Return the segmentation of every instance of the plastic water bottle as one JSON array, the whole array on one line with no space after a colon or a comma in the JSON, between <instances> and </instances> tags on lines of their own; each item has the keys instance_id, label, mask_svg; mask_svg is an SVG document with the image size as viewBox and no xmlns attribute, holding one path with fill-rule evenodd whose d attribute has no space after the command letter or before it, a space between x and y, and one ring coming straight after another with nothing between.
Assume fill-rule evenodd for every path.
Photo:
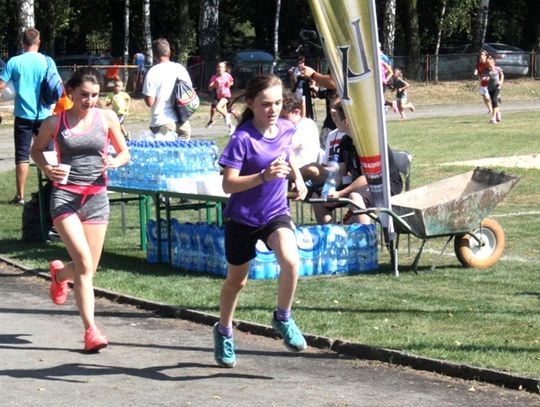
<instances>
[{"instance_id":1,"label":"plastic water bottle","mask_svg":"<svg viewBox=\"0 0 540 407\"><path fill-rule=\"evenodd\" d=\"M171 234L170 257L170 262L173 266L177 266L174 264L179 262L178 243L178 235L177 231L180 226L180 222L176 218L172 218L170 221ZM165 246L168 246L167 239L167 231L165 226Z\"/></svg>"},{"instance_id":2,"label":"plastic water bottle","mask_svg":"<svg viewBox=\"0 0 540 407\"><path fill-rule=\"evenodd\" d=\"M324 237L323 264L322 270L323 274L334 274L347 272L347 261L348 257L347 242L347 233L343 227L339 225L329 225L331 224L323 226Z\"/></svg>"},{"instance_id":3,"label":"plastic water bottle","mask_svg":"<svg viewBox=\"0 0 540 407\"><path fill-rule=\"evenodd\" d=\"M158 256L158 245L161 245L161 249L162 259L163 262L169 262L169 257L167 235L167 231L166 222L162 219L161 226L161 239L159 242L157 236L158 235L157 230L158 226L156 220L150 219L147 224L147 261L150 263L156 263L159 261Z\"/></svg>"},{"instance_id":4,"label":"plastic water bottle","mask_svg":"<svg viewBox=\"0 0 540 407\"><path fill-rule=\"evenodd\" d=\"M337 183L336 179L338 174L339 167L337 155L334 155L328 164L326 168L327 174L325 182L322 191L322 196L325 200L330 193L331 194L336 191Z\"/></svg>"},{"instance_id":5,"label":"plastic water bottle","mask_svg":"<svg viewBox=\"0 0 540 407\"><path fill-rule=\"evenodd\" d=\"M193 270L199 272L204 272L204 257L202 239L203 241L201 224L195 224L192 230L191 237L192 258Z\"/></svg>"},{"instance_id":6,"label":"plastic water bottle","mask_svg":"<svg viewBox=\"0 0 540 407\"><path fill-rule=\"evenodd\" d=\"M189 271L193 269L192 258L192 249L191 240L190 236L192 232L192 225L189 223L181 223L178 229L178 252L179 258L178 265L185 270Z\"/></svg>"},{"instance_id":7,"label":"plastic water bottle","mask_svg":"<svg viewBox=\"0 0 540 407\"><path fill-rule=\"evenodd\" d=\"M217 266L216 275L225 277L227 274L227 264L225 252L225 239L224 226L215 228L215 233L214 237L216 253L217 262Z\"/></svg>"},{"instance_id":8,"label":"plastic water bottle","mask_svg":"<svg viewBox=\"0 0 540 407\"><path fill-rule=\"evenodd\" d=\"M256 244L256 258L251 261L249 276L252 279L276 279L279 275L279 268L276 257L273 251L270 251L263 242L259 240Z\"/></svg>"},{"instance_id":9,"label":"plastic water bottle","mask_svg":"<svg viewBox=\"0 0 540 407\"><path fill-rule=\"evenodd\" d=\"M295 232L299 254L300 260L300 265L299 276L310 276L316 274L317 270L318 259L320 258L320 251L321 243L320 235L318 235L316 227L298 227Z\"/></svg>"}]
</instances>

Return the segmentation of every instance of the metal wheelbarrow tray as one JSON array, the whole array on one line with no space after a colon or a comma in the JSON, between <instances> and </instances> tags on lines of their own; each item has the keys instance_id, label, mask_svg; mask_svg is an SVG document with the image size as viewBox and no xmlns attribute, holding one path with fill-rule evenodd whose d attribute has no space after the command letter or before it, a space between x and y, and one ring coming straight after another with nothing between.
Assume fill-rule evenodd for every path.
<instances>
[{"instance_id":1,"label":"metal wheelbarrow tray","mask_svg":"<svg viewBox=\"0 0 540 407\"><path fill-rule=\"evenodd\" d=\"M454 247L457 258L466 267L486 268L496 263L502 254L505 242L503 228L493 219L486 217L513 187L519 181L519 177L483 168L476 168L475 170L392 196L391 203L392 210L387 212L395 221L395 229L398 234L411 234L423 241L413 265L416 272L420 256L427 239L444 236L450 236L442 250L441 255L450 241L454 238Z\"/></svg>"}]
</instances>

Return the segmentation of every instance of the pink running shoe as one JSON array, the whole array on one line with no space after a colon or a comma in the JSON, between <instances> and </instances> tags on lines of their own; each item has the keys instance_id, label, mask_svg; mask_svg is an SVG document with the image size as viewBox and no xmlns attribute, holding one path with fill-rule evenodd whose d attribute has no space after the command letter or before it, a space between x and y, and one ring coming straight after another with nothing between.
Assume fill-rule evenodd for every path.
<instances>
[{"instance_id":1,"label":"pink running shoe","mask_svg":"<svg viewBox=\"0 0 540 407\"><path fill-rule=\"evenodd\" d=\"M84 339L85 345L85 349L84 347L85 352L90 353L96 352L103 348L104 348L108 345L108 341L106 337L100 332L98 328L94 325L89 327L85 332Z\"/></svg>"},{"instance_id":2,"label":"pink running shoe","mask_svg":"<svg viewBox=\"0 0 540 407\"><path fill-rule=\"evenodd\" d=\"M68 293L68 281L57 282L57 275L58 271L64 268L63 262L59 260L55 260L50 263L49 268L51 277L50 296L54 304L60 305L64 304L66 301Z\"/></svg>"}]
</instances>

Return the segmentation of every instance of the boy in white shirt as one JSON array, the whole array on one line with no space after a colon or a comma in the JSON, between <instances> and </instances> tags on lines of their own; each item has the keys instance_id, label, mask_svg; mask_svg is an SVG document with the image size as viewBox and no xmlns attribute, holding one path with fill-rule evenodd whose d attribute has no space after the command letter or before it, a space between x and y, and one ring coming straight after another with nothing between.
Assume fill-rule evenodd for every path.
<instances>
[{"instance_id":1,"label":"boy in white shirt","mask_svg":"<svg viewBox=\"0 0 540 407\"><path fill-rule=\"evenodd\" d=\"M305 166L317 162L321 154L321 150L319 146L319 132L316 123L311 119L302 116L302 99L294 93L286 93L283 97L283 102L281 116L293 123L295 127L295 131L292 137L292 149L295 155L296 163L300 169Z\"/></svg>"}]
</instances>

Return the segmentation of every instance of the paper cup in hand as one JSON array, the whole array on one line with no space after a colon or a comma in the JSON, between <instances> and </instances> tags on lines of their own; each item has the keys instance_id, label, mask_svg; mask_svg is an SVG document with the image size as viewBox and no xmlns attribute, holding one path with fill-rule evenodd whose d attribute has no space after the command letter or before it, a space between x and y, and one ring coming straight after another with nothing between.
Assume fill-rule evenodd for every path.
<instances>
[{"instance_id":1,"label":"paper cup in hand","mask_svg":"<svg viewBox=\"0 0 540 407\"><path fill-rule=\"evenodd\" d=\"M58 169L59 169L66 172L66 173L64 177L60 182L60 184L66 184L68 180L69 173L71 168L71 165L61 163L58 165Z\"/></svg>"}]
</instances>

